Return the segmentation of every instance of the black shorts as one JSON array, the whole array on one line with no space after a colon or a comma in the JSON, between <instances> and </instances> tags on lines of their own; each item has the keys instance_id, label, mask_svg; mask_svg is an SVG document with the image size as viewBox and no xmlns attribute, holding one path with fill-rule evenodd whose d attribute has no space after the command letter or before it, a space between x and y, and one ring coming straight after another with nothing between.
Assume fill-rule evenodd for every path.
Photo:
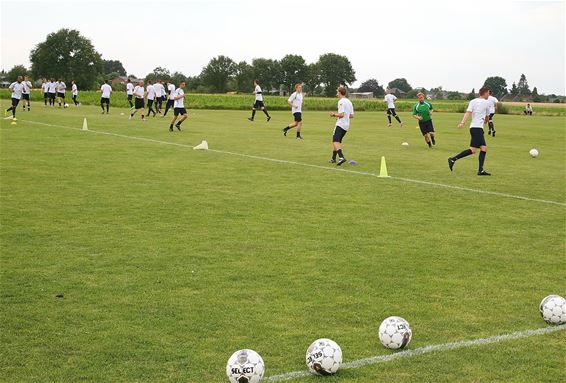
<instances>
[{"instance_id":1,"label":"black shorts","mask_svg":"<svg viewBox=\"0 0 566 383\"><path fill-rule=\"evenodd\" d=\"M42 94L44 95L44 99L47 99L48 98L48 94L49 93L45 92Z\"/></svg>"},{"instance_id":2,"label":"black shorts","mask_svg":"<svg viewBox=\"0 0 566 383\"><path fill-rule=\"evenodd\" d=\"M302 120L302 113L300 112L295 112L297 113L293 113L295 123L296 122L301 122Z\"/></svg>"},{"instance_id":3,"label":"black shorts","mask_svg":"<svg viewBox=\"0 0 566 383\"><path fill-rule=\"evenodd\" d=\"M20 101L20 99L14 98L10 99L12 100L12 106L14 106L14 107L18 105Z\"/></svg>"},{"instance_id":4,"label":"black shorts","mask_svg":"<svg viewBox=\"0 0 566 383\"><path fill-rule=\"evenodd\" d=\"M489 121L492 121L493 117L495 113L490 113L489 116Z\"/></svg>"},{"instance_id":5,"label":"black shorts","mask_svg":"<svg viewBox=\"0 0 566 383\"><path fill-rule=\"evenodd\" d=\"M110 100L111 99L102 97L100 102L102 103L100 104L109 104Z\"/></svg>"},{"instance_id":6,"label":"black shorts","mask_svg":"<svg viewBox=\"0 0 566 383\"><path fill-rule=\"evenodd\" d=\"M333 134L333 142L339 142L341 143L343 139L347 132L347 131L342 128L339 126L335 126Z\"/></svg>"},{"instance_id":7,"label":"black shorts","mask_svg":"<svg viewBox=\"0 0 566 383\"><path fill-rule=\"evenodd\" d=\"M174 116L182 115L182 116L187 114L187 112L185 108L176 108L178 107L174 108Z\"/></svg>"},{"instance_id":8,"label":"black shorts","mask_svg":"<svg viewBox=\"0 0 566 383\"><path fill-rule=\"evenodd\" d=\"M56 95L56 93L48 93L50 99L55 99Z\"/></svg>"},{"instance_id":9,"label":"black shorts","mask_svg":"<svg viewBox=\"0 0 566 383\"><path fill-rule=\"evenodd\" d=\"M174 106L174 100L170 99L168 99L166 104L166 108L170 108Z\"/></svg>"},{"instance_id":10,"label":"black shorts","mask_svg":"<svg viewBox=\"0 0 566 383\"><path fill-rule=\"evenodd\" d=\"M30 94L24 94L26 93L22 94L22 98L25 100L29 101L30 99Z\"/></svg>"},{"instance_id":11,"label":"black shorts","mask_svg":"<svg viewBox=\"0 0 566 383\"><path fill-rule=\"evenodd\" d=\"M479 128L473 127L474 128L470 128L471 141L470 142L470 147L476 148L480 148L482 146L487 146L484 135L484 131L483 128Z\"/></svg>"},{"instance_id":12,"label":"black shorts","mask_svg":"<svg viewBox=\"0 0 566 383\"><path fill-rule=\"evenodd\" d=\"M147 100L148 108L151 108L154 102L154 101L153 99L149 99Z\"/></svg>"},{"instance_id":13,"label":"black shorts","mask_svg":"<svg viewBox=\"0 0 566 383\"><path fill-rule=\"evenodd\" d=\"M127 100L130 101L132 100L133 96L134 95L127 95Z\"/></svg>"},{"instance_id":14,"label":"black shorts","mask_svg":"<svg viewBox=\"0 0 566 383\"><path fill-rule=\"evenodd\" d=\"M429 133L434 133L434 129L433 125L432 120L427 120L429 121L419 121L419 125L421 132L423 136Z\"/></svg>"},{"instance_id":15,"label":"black shorts","mask_svg":"<svg viewBox=\"0 0 566 383\"><path fill-rule=\"evenodd\" d=\"M387 111L387 115L391 115L396 116L395 108L388 108Z\"/></svg>"},{"instance_id":16,"label":"black shorts","mask_svg":"<svg viewBox=\"0 0 566 383\"><path fill-rule=\"evenodd\" d=\"M142 98L136 98L135 101L135 109L143 109L145 106L145 100Z\"/></svg>"},{"instance_id":17,"label":"black shorts","mask_svg":"<svg viewBox=\"0 0 566 383\"><path fill-rule=\"evenodd\" d=\"M256 100L253 106L254 109L264 108L264 104L263 101Z\"/></svg>"},{"instance_id":18,"label":"black shorts","mask_svg":"<svg viewBox=\"0 0 566 383\"><path fill-rule=\"evenodd\" d=\"M65 98L65 93L57 92L56 97L61 98L65 99L63 98Z\"/></svg>"}]
</instances>

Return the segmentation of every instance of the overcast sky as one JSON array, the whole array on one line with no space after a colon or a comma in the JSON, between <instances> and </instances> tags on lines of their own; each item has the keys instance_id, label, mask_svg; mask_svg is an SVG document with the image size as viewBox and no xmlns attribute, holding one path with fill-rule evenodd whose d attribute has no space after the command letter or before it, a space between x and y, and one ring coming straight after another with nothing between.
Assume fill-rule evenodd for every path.
<instances>
[{"instance_id":1,"label":"overcast sky","mask_svg":"<svg viewBox=\"0 0 566 383\"><path fill-rule=\"evenodd\" d=\"M280 59L287 54L300 54L309 62L315 62L321 54L332 52L348 56L356 72L357 84L369 78L376 78L381 85L399 77L405 77L413 87L436 87L467 92L482 85L486 77L496 75L504 77L509 86L524 72L531 87L537 86L540 93L565 94L565 1L451 0L336 0L314 1L246 0L130 1L118 0L52 1L1 0L1 68L8 70L17 63L29 66L29 51L50 33L62 28L74 28L90 39L103 58L120 60L130 75L144 76L158 66L189 75L197 75L212 57L222 54L238 61L260 57Z\"/></svg>"}]
</instances>

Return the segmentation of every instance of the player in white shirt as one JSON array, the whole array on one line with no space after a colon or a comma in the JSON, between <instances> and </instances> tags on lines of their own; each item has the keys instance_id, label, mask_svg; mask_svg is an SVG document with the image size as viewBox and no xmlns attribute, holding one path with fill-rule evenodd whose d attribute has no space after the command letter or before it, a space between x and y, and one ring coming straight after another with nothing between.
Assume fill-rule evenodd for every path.
<instances>
[{"instance_id":1,"label":"player in white shirt","mask_svg":"<svg viewBox=\"0 0 566 383\"><path fill-rule=\"evenodd\" d=\"M288 103L291 107L293 116L295 121L286 127L283 130L284 137L285 135L286 137L289 130L296 127L297 130L296 135L296 139L302 140L301 132L302 124L302 107L303 101L302 84L299 83L295 85L295 91L288 99Z\"/></svg>"},{"instance_id":2,"label":"player in white shirt","mask_svg":"<svg viewBox=\"0 0 566 383\"><path fill-rule=\"evenodd\" d=\"M26 109L26 102L27 100L27 111L30 111L30 93L32 89L32 83L29 81L27 76L24 76L24 78L22 82L23 86L24 86L22 95L23 103L22 101L23 107L23 111L25 111Z\"/></svg>"},{"instance_id":3,"label":"player in white shirt","mask_svg":"<svg viewBox=\"0 0 566 383\"><path fill-rule=\"evenodd\" d=\"M130 109L134 109L134 105L132 101L133 97L133 94L134 86L132 83L130 78L128 78L127 81L126 87L127 99L130 106Z\"/></svg>"},{"instance_id":4,"label":"player in white shirt","mask_svg":"<svg viewBox=\"0 0 566 383\"><path fill-rule=\"evenodd\" d=\"M48 89L49 105L54 108L56 95L57 83L54 79L51 79L48 83Z\"/></svg>"},{"instance_id":5,"label":"player in white shirt","mask_svg":"<svg viewBox=\"0 0 566 383\"><path fill-rule=\"evenodd\" d=\"M73 80L71 81L72 85L71 90L72 94L72 98L75 106L80 106L80 104L77 99L78 95L78 88L75 81Z\"/></svg>"},{"instance_id":6,"label":"player in white shirt","mask_svg":"<svg viewBox=\"0 0 566 383\"><path fill-rule=\"evenodd\" d=\"M161 114L162 105L166 91L165 93L165 88L163 85L162 80L157 80L157 82L154 86L155 92L155 96L156 112L160 114Z\"/></svg>"},{"instance_id":7,"label":"player in white shirt","mask_svg":"<svg viewBox=\"0 0 566 383\"><path fill-rule=\"evenodd\" d=\"M488 135L493 135L491 136L495 137L495 131L493 121L493 117L497 110L498 102L499 102L497 98L492 95L492 91L490 89L489 91L489 96L487 100L489 103L489 112L488 131Z\"/></svg>"},{"instance_id":8,"label":"player in white shirt","mask_svg":"<svg viewBox=\"0 0 566 383\"><path fill-rule=\"evenodd\" d=\"M149 116L152 112L154 118L157 114L153 108L153 105L155 97L155 89L153 84L152 86L152 81L148 79L148 84L146 89L147 93L147 99L148 111L147 115Z\"/></svg>"},{"instance_id":9,"label":"player in white shirt","mask_svg":"<svg viewBox=\"0 0 566 383\"><path fill-rule=\"evenodd\" d=\"M132 112L129 118L131 120L136 112L140 111L141 115L142 121L146 121L144 116L145 104L145 94L146 94L144 86L144 81L140 79L137 86L134 87L133 91L133 95L135 99L135 108Z\"/></svg>"},{"instance_id":10,"label":"player in white shirt","mask_svg":"<svg viewBox=\"0 0 566 383\"><path fill-rule=\"evenodd\" d=\"M60 78L57 82L56 91L56 96L58 99L58 103L59 107L60 107L65 104L65 99L66 85Z\"/></svg>"},{"instance_id":11,"label":"player in white shirt","mask_svg":"<svg viewBox=\"0 0 566 383\"><path fill-rule=\"evenodd\" d=\"M336 163L337 166L340 166L347 161L342 151L342 141L344 137L349 130L350 124L350 119L354 117L354 110L353 105L350 100L346 96L346 88L340 86L337 91L337 97L339 97L338 106L338 113L333 112L329 115L337 119L334 129L332 142L333 150L332 158L329 163ZM338 156L338 162L336 159Z\"/></svg>"},{"instance_id":12,"label":"player in white shirt","mask_svg":"<svg viewBox=\"0 0 566 383\"><path fill-rule=\"evenodd\" d=\"M11 96L12 106L5 111L5 117L11 110L12 114L12 118L15 122L16 118L16 110L22 96L24 90L24 86L22 82L23 80L22 76L18 76L17 81L12 83L9 87L9 89L12 93Z\"/></svg>"},{"instance_id":13,"label":"player in white shirt","mask_svg":"<svg viewBox=\"0 0 566 383\"><path fill-rule=\"evenodd\" d=\"M487 146L484 135L483 125L488 122L489 116L489 108L490 104L487 100L489 96L489 88L485 87L482 87L479 92L479 97L473 100L471 100L461 122L458 126L458 128L463 128L467 119L471 116L472 120L470 126L470 132L471 138L470 147L453 157L448 157L448 164L451 171L453 171L453 167L456 161L475 153L480 148L478 174L478 176L487 176L492 175L485 171L483 167L487 150Z\"/></svg>"},{"instance_id":14,"label":"player in white shirt","mask_svg":"<svg viewBox=\"0 0 566 383\"><path fill-rule=\"evenodd\" d=\"M174 116L171 122L169 129L170 132L173 132L173 124L181 132L181 125L184 120L188 117L187 112L184 105L184 101L185 97L184 90L186 83L181 81L178 88L174 92L173 101L174 99ZM181 116L180 120L175 124L176 119L179 115Z\"/></svg>"},{"instance_id":15,"label":"player in white shirt","mask_svg":"<svg viewBox=\"0 0 566 383\"><path fill-rule=\"evenodd\" d=\"M261 109L267 117L267 122L269 122L271 118L267 111L263 101L262 89L261 88L258 80L254 80L254 88L255 86L253 93L255 96L255 102L252 109L252 113L251 117L248 118L248 120L253 121L256 113L256 109L261 108Z\"/></svg>"},{"instance_id":16,"label":"player in white shirt","mask_svg":"<svg viewBox=\"0 0 566 383\"><path fill-rule=\"evenodd\" d=\"M106 105L106 114L109 114L109 110L110 98L112 91L112 87L108 84L108 80L105 80L105 83L102 85L100 89L101 93L101 98L100 103L102 110L102 114L104 114L105 112L105 107Z\"/></svg>"},{"instance_id":17,"label":"player in white shirt","mask_svg":"<svg viewBox=\"0 0 566 383\"><path fill-rule=\"evenodd\" d=\"M47 106L48 98L48 90L49 84L47 80L43 78L41 88L43 93L44 99L44 106Z\"/></svg>"},{"instance_id":18,"label":"player in white shirt","mask_svg":"<svg viewBox=\"0 0 566 383\"><path fill-rule=\"evenodd\" d=\"M174 99L175 85L169 82L166 83L167 87L167 92L168 96L165 111L163 115L165 117L169 109L173 108L174 106Z\"/></svg>"},{"instance_id":19,"label":"player in white shirt","mask_svg":"<svg viewBox=\"0 0 566 383\"><path fill-rule=\"evenodd\" d=\"M403 124L400 119L397 115L395 109L395 101L397 98L396 96L390 93L389 89L386 90L386 94L383 101L387 103L387 109L388 127L392 127L391 126L392 121L391 116L394 116L396 119L402 128Z\"/></svg>"},{"instance_id":20,"label":"player in white shirt","mask_svg":"<svg viewBox=\"0 0 566 383\"><path fill-rule=\"evenodd\" d=\"M532 117L533 111L533 110L530 104L531 103L528 103L525 108L524 113L526 115L531 115Z\"/></svg>"}]
</instances>

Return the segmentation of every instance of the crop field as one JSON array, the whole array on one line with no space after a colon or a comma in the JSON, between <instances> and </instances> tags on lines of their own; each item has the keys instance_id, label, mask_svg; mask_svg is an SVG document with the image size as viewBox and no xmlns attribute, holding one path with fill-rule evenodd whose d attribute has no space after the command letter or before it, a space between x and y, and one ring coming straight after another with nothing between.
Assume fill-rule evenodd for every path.
<instances>
[{"instance_id":1,"label":"crop field","mask_svg":"<svg viewBox=\"0 0 566 383\"><path fill-rule=\"evenodd\" d=\"M538 312L539 301L549 294L565 295L566 206L565 119L562 108L560 117L544 116L495 115L497 138L487 137L489 148L485 166L492 177L477 177L477 156L460 159L451 173L446 160L469 146L469 130L457 128L462 103L440 102L434 120L438 144L429 150L403 102L399 104L404 125L388 128L382 101L354 102L357 112L344 142L344 154L358 165L329 165L333 120L324 109L334 110L336 99L305 99L303 141L283 136L280 130L292 121L283 97L266 97L266 105L274 110L269 124L259 112L254 123L247 121L251 96L189 96L189 117L178 132L168 133L169 117L128 120L128 109L112 107L109 115L101 115L94 93L83 92L83 107L49 108L34 100L30 113L19 110L17 124L2 119L0 130L0 291L0 382L226 382L225 365L233 351L249 347L262 355L266 370L264 381L323 382L565 382L566 327L546 325ZM331 338L341 346L346 367L331 377L309 376L305 366L305 350L316 338ZM394 352L381 346L376 332L382 320L391 315L403 316L411 325L414 335L406 350ZM381 156L386 158L390 178L379 178ZM217 108L234 110L200 110L200 101ZM191 149L205 139L211 150ZM124 95L115 95L114 106L125 105ZM531 147L540 150L539 158L529 157ZM86 117L89 131L81 130Z\"/></svg>"}]
</instances>

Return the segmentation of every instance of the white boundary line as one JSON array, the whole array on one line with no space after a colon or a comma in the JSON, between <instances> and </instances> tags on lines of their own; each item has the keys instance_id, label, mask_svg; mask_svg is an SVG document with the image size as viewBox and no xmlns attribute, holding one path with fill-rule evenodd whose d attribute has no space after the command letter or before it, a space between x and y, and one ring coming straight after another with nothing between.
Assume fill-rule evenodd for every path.
<instances>
[{"instance_id":1,"label":"white boundary line","mask_svg":"<svg viewBox=\"0 0 566 383\"><path fill-rule=\"evenodd\" d=\"M341 364L341 369L356 369L362 367L379 363L387 362L403 358L418 356L429 353L450 351L465 348L503 342L556 332L566 329L566 324L562 325L521 331L485 338L447 343L444 344L432 345L385 355L380 355L356 360ZM307 371L295 371L269 377L265 380L272 382L286 381L306 377L312 375Z\"/></svg>"},{"instance_id":2,"label":"white boundary line","mask_svg":"<svg viewBox=\"0 0 566 383\"><path fill-rule=\"evenodd\" d=\"M409 183L413 183L430 186L474 193L492 195L507 198L554 205L561 206L566 206L566 202L563 202L533 198L523 196L500 192L489 191L446 184L432 182L391 176L390 179ZM284 164L320 169L328 171L333 171L375 177L379 178L379 175L374 173L351 170L335 167L324 166L271 158L267 157L214 149L209 149L207 151L224 154ZM169 145L193 149L191 145L153 139L94 130L89 129L88 132L99 134L161 144L165 145ZM20 120L20 121L53 127L57 127L74 130L82 131L82 128L76 128L27 120Z\"/></svg>"}]
</instances>

